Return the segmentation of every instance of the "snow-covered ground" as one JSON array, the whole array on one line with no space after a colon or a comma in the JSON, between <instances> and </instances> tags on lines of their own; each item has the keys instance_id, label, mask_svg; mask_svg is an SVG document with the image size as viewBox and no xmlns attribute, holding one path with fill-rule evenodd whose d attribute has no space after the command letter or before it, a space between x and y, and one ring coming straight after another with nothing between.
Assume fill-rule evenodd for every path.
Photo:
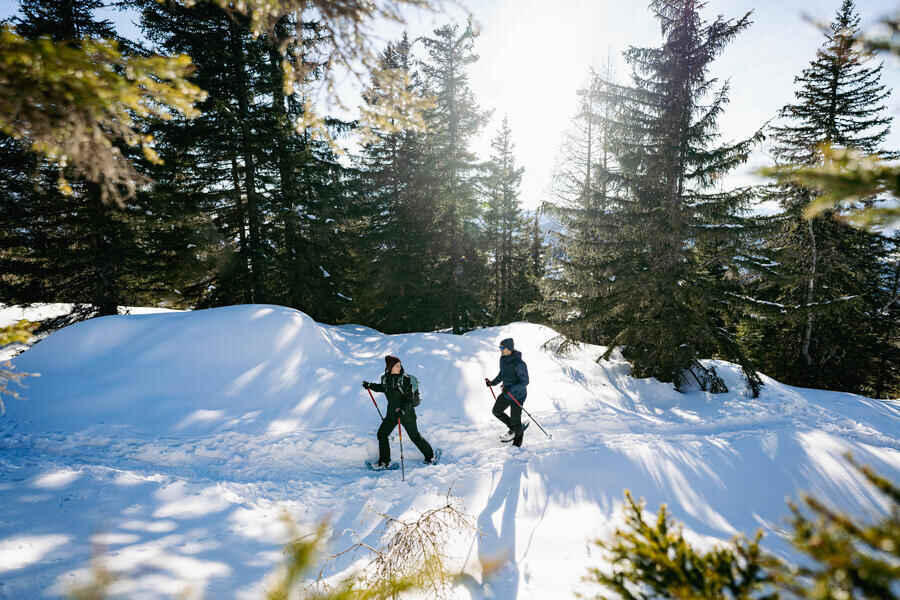
<instances>
[{"instance_id":1,"label":"snow-covered ground","mask_svg":"<svg viewBox=\"0 0 900 600\"><path fill-rule=\"evenodd\" d=\"M575 590L590 590L579 579L599 560L590 540L610 534L619 521L624 488L647 500L650 510L665 502L701 544L764 528L766 547L781 554L790 551L778 534L787 521L786 499L807 490L859 515L879 515L886 507L842 457L847 450L895 480L900 472L900 403L786 386L767 378L761 397L752 400L736 367L713 362L731 390L728 394L678 393L657 381L632 379L622 359L594 362L603 349L587 346L563 359L540 349L555 333L546 327L521 323L459 335L427 333L388 336L362 326L323 326L301 313L284 307L252 305L198 311L106 317L83 322L55 333L14 360L17 370L42 374L28 380L23 399L7 401L8 414L0 419L0 598L59 596L84 573L98 547L107 566L122 577L114 589L132 599L175 596L260 599L266 576L282 559L283 511L307 526L326 519L330 525L329 551L338 552L361 540L378 547L384 531L378 513L409 517L442 504L449 490L477 525L480 533L458 539L449 549L462 576L456 598L573 598ZM362 462L376 456L377 412L359 382L378 379L387 353L398 355L421 382L420 431L445 454L439 466L423 466L421 456L405 438L406 482L399 471L372 473ZM526 407L554 438L532 425L520 450L498 443L501 425L490 414L492 399L482 380L498 373L498 341L512 336L528 364L532 382ZM370 557L360 549L327 563L325 575L340 576L365 565ZM505 566L485 582L480 561L506 556ZM393 459L399 459L398 440L393 437Z\"/></svg>"}]
</instances>

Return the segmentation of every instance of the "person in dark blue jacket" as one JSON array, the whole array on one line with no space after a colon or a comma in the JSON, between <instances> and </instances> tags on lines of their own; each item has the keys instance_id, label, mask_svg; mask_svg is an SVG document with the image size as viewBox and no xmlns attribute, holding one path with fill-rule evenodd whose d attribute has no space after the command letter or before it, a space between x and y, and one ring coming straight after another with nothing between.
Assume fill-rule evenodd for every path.
<instances>
[{"instance_id":1,"label":"person in dark blue jacket","mask_svg":"<svg viewBox=\"0 0 900 600\"><path fill-rule=\"evenodd\" d=\"M502 441L512 441L514 446L521 446L524 435L524 428L521 421L522 407L526 399L529 380L527 366L522 359L521 352L515 350L513 339L507 338L500 342L501 357L500 362L500 372L493 380L485 378L486 385L492 386L502 382L503 388L492 409L493 415L507 426L508 430L507 435L502 437ZM508 417L505 412L507 408L511 409Z\"/></svg>"}]
</instances>

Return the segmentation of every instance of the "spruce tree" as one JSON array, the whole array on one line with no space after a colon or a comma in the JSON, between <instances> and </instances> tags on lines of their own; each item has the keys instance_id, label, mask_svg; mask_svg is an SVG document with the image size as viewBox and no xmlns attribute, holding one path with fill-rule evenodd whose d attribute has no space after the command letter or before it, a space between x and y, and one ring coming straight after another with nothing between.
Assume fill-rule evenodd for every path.
<instances>
[{"instance_id":1,"label":"spruce tree","mask_svg":"<svg viewBox=\"0 0 900 600\"><path fill-rule=\"evenodd\" d=\"M349 249L359 219L353 188L357 176L340 164L331 145L316 138L308 128L298 126L304 114L309 81L290 84L286 79L283 60L302 62L310 80L320 76L326 65L314 63L327 34L316 21L302 24L303 38L286 34L297 26L286 19L278 22L270 36L254 39L246 19L206 4L188 8L175 4L161 5L151 0L141 0L144 33L165 52L182 52L197 58L196 84L210 92L200 117L193 120L174 120L159 124L159 136L169 142L164 168L170 168L203 212L213 218L222 239L217 251L218 268L209 273L209 282L198 305L210 306L240 302L273 302L297 308L324 322L335 322L349 316L357 285L350 277L358 257ZM334 118L324 120L331 140L338 140L351 126ZM278 49L285 49L289 58L284 60Z\"/></svg>"},{"instance_id":2,"label":"spruce tree","mask_svg":"<svg viewBox=\"0 0 900 600\"><path fill-rule=\"evenodd\" d=\"M3 278L3 296L11 302L70 302L87 304L81 316L117 314L120 304L155 304L164 300L179 307L186 305L179 295L189 287L187 274L198 262L195 243L207 230L190 216L184 206L151 202L143 191L114 206L105 203L101 186L80 176L77 172L66 173L71 194L66 198L57 187L58 168L40 156L26 153L22 143L5 137L2 148L4 168L0 178L10 193L0 200L0 258L6 271L16 275ZM22 16L14 20L18 32L30 38L48 38L74 49L93 39L113 40L131 53L141 50L134 44L117 36L111 21L95 19L93 12L103 4L94 0L68 0L62 3L45 0L25 0L22 4ZM122 145L117 150L144 175L154 167L148 159Z\"/></svg>"},{"instance_id":3,"label":"spruce tree","mask_svg":"<svg viewBox=\"0 0 900 600\"><path fill-rule=\"evenodd\" d=\"M367 242L359 264L368 266L361 273L363 284L359 292L364 309L363 321L381 330L392 333L427 330L446 326L442 297L444 291L436 275L439 254L435 245L434 231L438 228L438 211L431 192L436 186L436 177L427 159L426 135L413 129L387 132L376 129L359 158L369 216L364 235ZM407 92L424 95L424 89L408 37L405 33L400 40L388 44L380 58L380 69L392 72L407 88ZM374 76L365 98L369 106L379 107L393 99Z\"/></svg>"},{"instance_id":4,"label":"spruce tree","mask_svg":"<svg viewBox=\"0 0 900 600\"><path fill-rule=\"evenodd\" d=\"M486 208L484 218L488 252L491 257L491 278L488 290L493 324L503 324L520 318L523 306L535 298L529 255L533 252L531 224L525 217L519 203L519 187L524 170L516 165L512 135L507 116L504 120L491 143L493 152L487 166L484 191Z\"/></svg>"},{"instance_id":5,"label":"spruce tree","mask_svg":"<svg viewBox=\"0 0 900 600\"><path fill-rule=\"evenodd\" d=\"M758 532L752 541L740 536L709 549L699 550L686 540L681 525L672 520L664 505L660 507L655 523L646 519L643 502L637 503L626 490L625 526L616 530L610 540L599 540L595 543L608 554L610 565L607 569L591 568L586 580L599 584L622 600L648 600L652 598L693 599L763 599L796 598L815 600L859 599L900 600L896 584L900 571L900 487L868 467L859 465L849 456L852 466L877 494L885 515L869 522L839 511L818 498L805 496L803 508L790 502L792 517L788 540L805 559L795 566L761 549L762 531Z\"/></svg>"},{"instance_id":6,"label":"spruce tree","mask_svg":"<svg viewBox=\"0 0 900 600\"><path fill-rule=\"evenodd\" d=\"M821 192L795 183L769 185L765 197L779 203L782 211L771 220L765 245L758 251L776 266L754 291L759 308L742 330L765 372L790 383L851 391L867 391L879 357L890 349L876 332L885 292L880 284L888 242L880 234L861 231L836 218L841 214L830 212L808 221L803 213ZM780 110L781 123L771 130L774 138L773 153L779 163L813 167L823 164L825 148L850 148L886 159L895 159L898 155L882 148L892 120L884 103L890 93L881 82L882 64L874 64L852 45L861 21L853 1L844 0L830 26L825 31L825 41L807 68L796 79L795 102Z\"/></svg>"},{"instance_id":7,"label":"spruce tree","mask_svg":"<svg viewBox=\"0 0 900 600\"><path fill-rule=\"evenodd\" d=\"M117 39L123 41L116 35L112 22L108 20L97 20L93 12L105 6L103 0L66 0L51 2L44 0L19 0L19 9L22 15L11 20L19 34L30 39L36 39L45 36L57 42L76 42L86 38Z\"/></svg>"},{"instance_id":8,"label":"spruce tree","mask_svg":"<svg viewBox=\"0 0 900 600\"><path fill-rule=\"evenodd\" d=\"M251 40L244 19L239 16L231 17L218 8L206 5L187 8L174 4L160 4L152 0L139 0L142 32L161 52L183 53L193 57L198 68L192 82L209 92L206 101L200 105L202 116L192 120L174 119L156 125L154 134L166 143L163 168L170 174L157 173L162 181L173 180L201 210L212 217L222 237L219 253L222 268L211 276L203 297L197 303L202 306L224 303L265 301L265 265L268 259L261 234L268 199L263 193L263 176L259 168L266 131L266 111L256 100L271 89L265 82L267 52L262 40Z\"/></svg>"},{"instance_id":9,"label":"spruce tree","mask_svg":"<svg viewBox=\"0 0 900 600\"><path fill-rule=\"evenodd\" d=\"M457 333L484 321L485 313L482 290L487 283L487 268L480 249L480 209L477 186L478 162L470 147L471 141L485 123L489 114L479 108L470 86L467 67L478 60L473 48L477 34L470 21L461 32L459 25L447 25L435 30L432 37L421 38L427 50L427 57L419 63L427 91L435 97L436 105L426 116L429 128L427 157L436 176L433 189L427 190L438 211L434 243L439 254L436 275L442 294L437 308L445 326Z\"/></svg>"},{"instance_id":10,"label":"spruce tree","mask_svg":"<svg viewBox=\"0 0 900 600\"><path fill-rule=\"evenodd\" d=\"M607 342L609 315L597 301L607 292L611 274L608 268L610 238L604 228L611 199L617 195L620 186L608 175L617 169L610 137L613 129L614 106L608 95L601 92L616 87L615 75L609 57L604 71L599 74L591 72L588 86L578 91L578 110L565 137L553 182L554 199L543 207L560 225L554 233L558 252L548 255L552 276L542 281L543 299L541 305L558 328L572 339L598 344Z\"/></svg>"},{"instance_id":11,"label":"spruce tree","mask_svg":"<svg viewBox=\"0 0 900 600\"><path fill-rule=\"evenodd\" d=\"M616 126L610 141L616 169L599 169L601 177L616 183L614 196L605 200L607 206L600 236L606 246L600 274L605 277L603 294L597 296L597 313L610 315L608 356L619 345L632 364L635 377L651 376L674 383L677 390L694 381L703 389L722 391L724 386L713 370L704 368L697 360L712 357L740 362L754 394L758 391L760 379L737 343L723 316L734 303L733 292L738 266L731 258L743 254L745 214L753 194L747 189L730 190L717 188L720 178L744 162L761 135L729 144L719 144L717 123L728 100L729 84L718 84L707 75L711 64L733 38L750 26L750 13L738 19L703 20L700 13L706 4L692 0L653 0L649 5L661 25L663 44L656 48L630 48L624 55L633 70L634 87L603 85L599 95L616 106Z\"/></svg>"}]
</instances>

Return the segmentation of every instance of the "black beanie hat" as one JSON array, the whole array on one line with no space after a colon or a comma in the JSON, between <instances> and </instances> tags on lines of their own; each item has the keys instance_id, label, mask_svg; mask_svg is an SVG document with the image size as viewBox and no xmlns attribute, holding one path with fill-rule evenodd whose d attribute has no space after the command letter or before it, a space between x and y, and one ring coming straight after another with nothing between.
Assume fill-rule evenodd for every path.
<instances>
[{"instance_id":1,"label":"black beanie hat","mask_svg":"<svg viewBox=\"0 0 900 600\"><path fill-rule=\"evenodd\" d=\"M501 349L505 348L510 350L511 351L515 351L514 342L512 338L508 338L503 340L500 343L500 347Z\"/></svg>"},{"instance_id":2,"label":"black beanie hat","mask_svg":"<svg viewBox=\"0 0 900 600\"><path fill-rule=\"evenodd\" d=\"M399 358L388 354L385 358L386 367L385 368L386 372L390 372L395 364L401 362Z\"/></svg>"}]
</instances>

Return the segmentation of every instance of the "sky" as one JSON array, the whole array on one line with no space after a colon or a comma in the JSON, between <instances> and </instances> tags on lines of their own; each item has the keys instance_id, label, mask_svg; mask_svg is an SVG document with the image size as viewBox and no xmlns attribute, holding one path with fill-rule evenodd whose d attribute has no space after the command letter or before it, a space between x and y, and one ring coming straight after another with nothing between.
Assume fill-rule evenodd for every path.
<instances>
[{"instance_id":1,"label":"sky","mask_svg":"<svg viewBox=\"0 0 900 600\"><path fill-rule=\"evenodd\" d=\"M481 31L474 49L481 59L470 68L471 86L482 108L494 111L490 122L475 142L475 149L483 160L490 156L490 142L505 115L509 117L518 163L526 169L521 186L521 203L531 211L550 197L549 189L562 138L576 110L577 90L585 85L590 67L600 68L611 55L620 77L630 73L620 54L630 45L649 46L660 44L659 27L643 0L446 0L440 13L408 12L406 28L411 38L430 34L432 30L448 22L464 23L470 13ZM708 0L703 14L710 20L719 14L735 19L752 10L753 25L733 42L713 65L713 75L731 83L730 104L720 122L723 141L746 139L775 115L781 106L793 101L793 79L810 62L824 37L804 16L829 22L842 0ZM865 29L900 6L899 0L857 0ZM741 171L726 180L726 185L741 185L759 181L750 173L767 161L764 146ZM888 58L883 82L900 90L900 63ZM124 35L137 35L132 16L111 13ZM398 38L404 27L386 23L375 30L386 41ZM17 1L0 0L0 19L14 13ZM900 91L888 100L890 114L900 115ZM900 147L900 127L887 142L894 148Z\"/></svg>"}]
</instances>

